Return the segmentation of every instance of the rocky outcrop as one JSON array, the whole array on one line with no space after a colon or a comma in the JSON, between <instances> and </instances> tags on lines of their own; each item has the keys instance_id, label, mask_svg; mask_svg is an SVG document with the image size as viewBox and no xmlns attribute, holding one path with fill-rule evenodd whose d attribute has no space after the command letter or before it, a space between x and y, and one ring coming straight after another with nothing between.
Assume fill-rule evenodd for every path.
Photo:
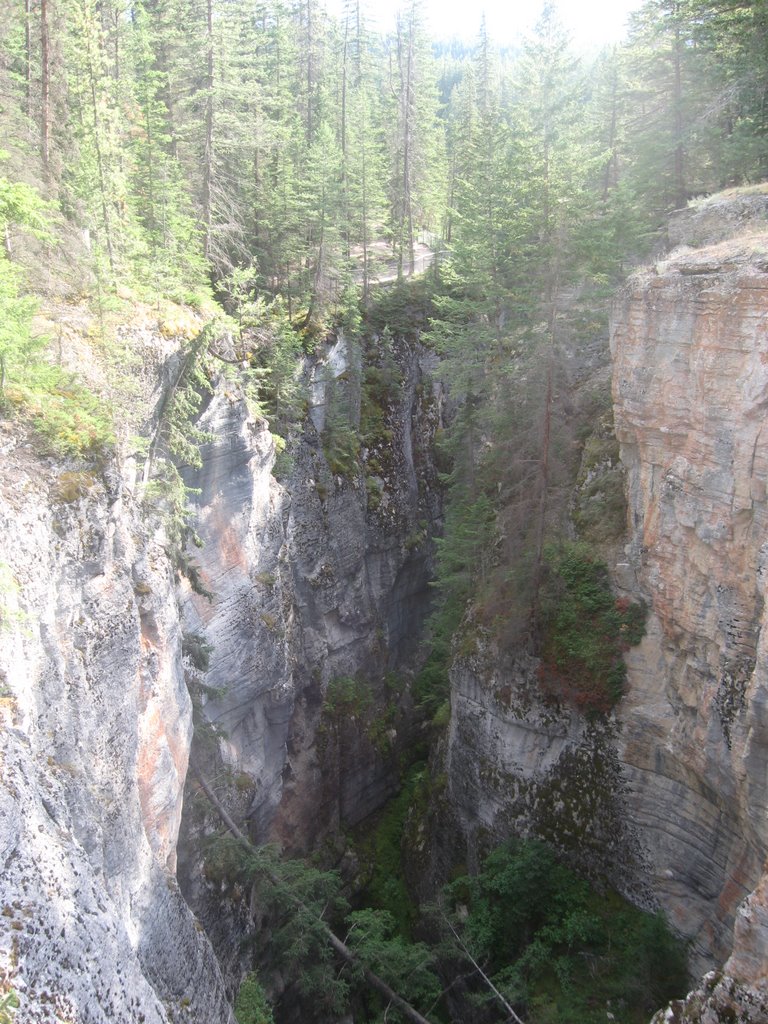
<instances>
[{"instance_id":1,"label":"rocky outcrop","mask_svg":"<svg viewBox=\"0 0 768 1024\"><path fill-rule=\"evenodd\" d=\"M207 1024L232 1020L212 947L181 896L175 878L176 845L191 733L191 708L183 677L174 576L164 551L142 524L143 515L112 465L102 476L35 457L23 436L8 431L2 434L3 470L0 480L0 531L3 537L0 642L0 970L5 986L16 990L21 1004L14 1018L19 1024L64 1020L79 1024L191 1021Z\"/></svg>"},{"instance_id":2,"label":"rocky outcrop","mask_svg":"<svg viewBox=\"0 0 768 1024\"><path fill-rule=\"evenodd\" d=\"M648 604L646 638L627 654L628 675L625 696L609 719L599 725L541 699L535 663L524 656L505 656L482 634L458 658L452 673L452 718L445 746L449 815L470 859L509 834L543 835L584 868L602 873L638 904L663 907L674 927L689 940L693 972L725 968L707 992L699 991L680 1020L715 1021L743 1018L711 1015L741 991L745 1008L764 1006L768 949L764 862L768 846L765 809L768 759L765 608L767 447L763 428L768 400L768 270L766 237L748 216L753 205L764 215L764 195L708 203L706 226L698 209L676 218L675 233L687 246L633 277L616 305L612 335L614 412L627 480L629 544L613 569L617 592ZM694 247L702 233L718 240L705 248ZM754 1008L744 1021L763 1019Z\"/></svg>"},{"instance_id":3,"label":"rocky outcrop","mask_svg":"<svg viewBox=\"0 0 768 1024\"><path fill-rule=\"evenodd\" d=\"M768 264L764 254L765 236L744 234L704 249L684 249L632 280L617 309L613 340L616 427L628 473L631 534L630 561L651 610L647 637L629 656L629 690L622 705L620 753L631 781L628 809L642 831L656 890L677 928L692 939L696 963L722 963L731 951L736 983L753 984L765 979L764 887L755 890L768 846L765 809L768 760L766 661L764 618L767 452L763 428L768 391Z\"/></svg>"},{"instance_id":4,"label":"rocky outcrop","mask_svg":"<svg viewBox=\"0 0 768 1024\"><path fill-rule=\"evenodd\" d=\"M20 429L2 434L0 596L0 767L0 984L19 993L18 1024L66 1019L74 1024L183 1021L225 1024L232 1019L222 974L205 930L189 909L176 881L178 840L194 723L195 757L258 840L277 839L289 850L305 851L378 808L398 786L400 754L413 737L404 678L428 604L431 538L440 495L428 452L439 415L423 352L404 342L393 343L399 386L377 400L382 439L370 441L352 473L332 472L323 445L324 417L333 391L348 387L352 416L360 416L362 370L355 350L339 339L326 353L327 369L315 365L309 415L281 484L274 478L275 445L265 420L251 415L244 393L231 376L218 382L198 426L212 437L203 447L201 469L187 472L201 546L171 564L161 518L149 513L132 459L92 468L39 457ZM198 842L210 831L209 807L190 782L181 874L187 895L205 916L232 987L242 975L239 940L253 922L253 909L228 899L202 873ZM193 317L163 329L138 320L123 332L131 348L144 354L132 424L162 407L164 389L179 376L178 340L200 331ZM351 704L329 705L328 689L337 680L361 687ZM72 344L86 335L86 313L71 328Z\"/></svg>"},{"instance_id":5,"label":"rocky outcrop","mask_svg":"<svg viewBox=\"0 0 768 1024\"><path fill-rule=\"evenodd\" d=\"M363 448L352 472L332 471L324 444L327 410L344 387L343 406L353 420L360 415L362 373L357 353L338 338L327 347L321 363L308 367L310 410L278 484L272 473L276 450L266 422L252 416L236 389L218 388L199 423L215 439L201 450L203 465L187 479L194 489L195 529L204 543L195 556L209 599L189 591L185 603L185 631L209 647L208 664L199 693L201 725L195 755L218 780L220 795L257 841L276 840L289 853L334 847L342 829L354 826L383 805L399 786L401 753L407 756L420 726L413 723L406 682L429 601L433 533L440 510L440 493L429 449L439 418L438 402L427 374L431 364L419 347L404 341L394 342L400 383L379 410L386 423L386 437ZM218 883L210 884L200 861L200 839L217 824L190 800L182 875L185 892L213 934L226 969L236 978L241 967L233 934L248 926L249 908L230 905L222 910Z\"/></svg>"},{"instance_id":6,"label":"rocky outcrop","mask_svg":"<svg viewBox=\"0 0 768 1024\"><path fill-rule=\"evenodd\" d=\"M672 214L668 227L668 238L670 249L683 245L698 248L734 239L744 232L752 234L768 229L768 190L764 184L752 186L693 200L689 206Z\"/></svg>"},{"instance_id":7,"label":"rocky outcrop","mask_svg":"<svg viewBox=\"0 0 768 1024\"><path fill-rule=\"evenodd\" d=\"M451 815L457 822L471 866L509 836L535 836L549 842L585 875L610 880L616 887L643 904L653 902L645 882L640 846L625 811L626 782L616 752L616 722L588 719L571 707L542 700L536 659L523 653L506 654L491 640L478 638L474 653L461 655L452 668L451 719L446 745L446 765Z\"/></svg>"}]
</instances>

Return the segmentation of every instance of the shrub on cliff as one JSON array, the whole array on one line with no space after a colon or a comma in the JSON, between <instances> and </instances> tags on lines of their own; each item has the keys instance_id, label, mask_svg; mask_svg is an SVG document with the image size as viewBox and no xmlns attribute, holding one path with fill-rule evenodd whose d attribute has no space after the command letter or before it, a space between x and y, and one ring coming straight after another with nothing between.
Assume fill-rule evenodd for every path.
<instances>
[{"instance_id":1,"label":"shrub on cliff","mask_svg":"<svg viewBox=\"0 0 768 1024\"><path fill-rule=\"evenodd\" d=\"M234 1009L238 1024L274 1024L272 1009L262 986L255 973L249 973L243 981L239 989Z\"/></svg>"},{"instance_id":2,"label":"shrub on cliff","mask_svg":"<svg viewBox=\"0 0 768 1024\"><path fill-rule=\"evenodd\" d=\"M567 543L547 551L547 574L542 597L541 660L540 677L546 691L589 711L606 712L621 698L626 677L626 668L623 656L628 649L640 642L645 632L646 607L613 594L606 565L594 557L587 545Z\"/></svg>"},{"instance_id":3,"label":"shrub on cliff","mask_svg":"<svg viewBox=\"0 0 768 1024\"><path fill-rule=\"evenodd\" d=\"M491 853L476 876L460 878L446 889L446 898L455 910L454 932L500 993L531 1024L597 1024L606 1020L607 1010L617 1024L634 1024L647 1020L654 1008L686 992L687 974L685 946L672 935L662 916L647 914L629 905L614 892L598 893L562 863L547 845L534 841L508 843ZM492 1000L488 985L478 983L472 986Z\"/></svg>"}]
</instances>

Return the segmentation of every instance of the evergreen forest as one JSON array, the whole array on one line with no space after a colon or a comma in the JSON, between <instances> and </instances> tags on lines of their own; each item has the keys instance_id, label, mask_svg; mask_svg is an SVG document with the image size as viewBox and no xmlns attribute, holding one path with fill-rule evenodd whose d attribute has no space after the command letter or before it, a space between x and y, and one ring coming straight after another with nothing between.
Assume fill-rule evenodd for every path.
<instances>
[{"instance_id":1,"label":"evergreen forest","mask_svg":"<svg viewBox=\"0 0 768 1024\"><path fill-rule=\"evenodd\" d=\"M549 1L530 36L501 51L480 21L473 44L430 41L417 0L405 4L388 36L371 30L363 0L345 0L341 17L331 17L318 0L0 0L0 415L28 429L43 452L71 460L73 493L118 450L140 460L150 514L161 515L178 572L198 590L183 468L199 464L197 414L216 374L238 374L255 416L268 419L277 452L275 476L286 481L307 405L300 367L340 332L361 354L362 405L355 409L341 388L323 425L323 453L335 478L363 481L369 509L376 509L387 444L386 409L401 382L393 352L399 337L418 339L436 358L450 408L436 440L445 514L434 552L434 597L427 646L413 684L414 707L436 738L450 716L448 670L457 647L481 630L505 650L521 644L541 659L541 686L594 720L608 714L624 692L623 653L643 636L644 608L613 600L604 553L622 534L625 518L607 383L580 385L605 363L609 302L631 270L663 249L669 213L720 189L762 190L768 175L768 0L648 0L633 14L626 41L589 56L575 52ZM637 1024L687 987L685 950L660 916L635 909L599 880L586 879L537 839L496 847L474 871L462 866L418 907L400 856L403 838L439 790L421 747L402 772L402 788L361 848L375 866L355 893L322 861L283 860L272 847L258 849L227 820L205 856L207 877L223 887L254 886L268 931L239 990L235 1010L239 1024L297 1020L364 1021L590 1024L607 1018ZM157 427L149 438L138 436L132 380L141 374L141 355L123 346L119 327L137 307L153 310L183 354ZM77 308L88 308L98 365L82 365L55 325ZM325 716L366 715L358 680L340 679L326 697ZM595 505L573 505L573 484L590 460L608 469ZM276 959L291 981L275 986Z\"/></svg>"}]
</instances>

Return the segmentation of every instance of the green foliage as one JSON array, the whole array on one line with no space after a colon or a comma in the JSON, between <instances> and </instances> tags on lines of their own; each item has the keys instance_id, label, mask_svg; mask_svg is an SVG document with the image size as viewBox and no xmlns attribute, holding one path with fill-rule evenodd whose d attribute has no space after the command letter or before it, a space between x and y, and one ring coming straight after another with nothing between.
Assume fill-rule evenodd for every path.
<instances>
[{"instance_id":1,"label":"green foliage","mask_svg":"<svg viewBox=\"0 0 768 1024\"><path fill-rule=\"evenodd\" d=\"M7 397L29 419L50 450L60 455L82 457L99 455L114 444L115 438L111 415L103 402L73 375L47 363L30 361L20 365L18 374L10 376L18 382L6 388Z\"/></svg>"},{"instance_id":2,"label":"green foliage","mask_svg":"<svg viewBox=\"0 0 768 1024\"><path fill-rule=\"evenodd\" d=\"M282 301L278 299L269 302L256 293L253 269L234 269L223 282L229 296L227 303L237 327L236 347L250 368L254 395L260 409L269 420L273 431L286 436L302 417L305 397L300 380L300 369L303 352L302 339L291 323Z\"/></svg>"},{"instance_id":3,"label":"green foliage","mask_svg":"<svg viewBox=\"0 0 768 1024\"><path fill-rule=\"evenodd\" d=\"M646 609L643 605L616 598L612 592L606 566L595 558L588 547L580 544L563 544L547 551L549 573L542 596L542 682L546 689L590 711L606 712L621 698L626 674L623 652L640 642L645 632Z\"/></svg>"},{"instance_id":4,"label":"green foliage","mask_svg":"<svg viewBox=\"0 0 768 1024\"><path fill-rule=\"evenodd\" d=\"M477 961L483 962L495 985L531 1024L599 1024L609 1010L619 1024L640 1024L660 1005L685 993L687 986L685 947L672 935L662 917L637 910L613 893L599 893L557 860L551 849L538 841L507 844L490 854L477 876L458 879L445 889L450 905L461 909L459 925L463 941Z\"/></svg>"},{"instance_id":5,"label":"green foliage","mask_svg":"<svg viewBox=\"0 0 768 1024\"><path fill-rule=\"evenodd\" d=\"M20 1006L20 1002L16 993L12 988L8 991L0 994L0 1024L12 1024L16 1013Z\"/></svg>"},{"instance_id":6,"label":"green foliage","mask_svg":"<svg viewBox=\"0 0 768 1024\"><path fill-rule=\"evenodd\" d=\"M371 344L366 352L366 360L363 372L360 425L360 438L366 446L391 443L392 437L391 432L387 428L387 413L399 398L402 381L402 374L394 358L392 344L392 337L386 329L377 343Z\"/></svg>"},{"instance_id":7,"label":"green foliage","mask_svg":"<svg viewBox=\"0 0 768 1024\"><path fill-rule=\"evenodd\" d=\"M210 845L205 862L206 876L214 880L253 886L261 910L270 922L270 952L287 976L295 978L300 992L312 998L315 1009L334 1015L343 1012L349 993L349 980L338 976L333 951L328 941L325 921L342 918L349 908L341 893L341 880L335 872L323 871L300 860L281 858L276 847L264 846L247 850L241 842L228 836L217 837Z\"/></svg>"},{"instance_id":8,"label":"green foliage","mask_svg":"<svg viewBox=\"0 0 768 1024\"><path fill-rule=\"evenodd\" d=\"M417 706L433 719L436 726L441 724L437 719L438 713L444 719L446 702L448 702L450 691L450 682L448 673L450 664L449 637L448 626L439 620L434 620L437 627L443 626L446 632L433 647L423 666L414 679L412 694Z\"/></svg>"},{"instance_id":9,"label":"green foliage","mask_svg":"<svg viewBox=\"0 0 768 1024\"><path fill-rule=\"evenodd\" d=\"M360 436L354 421L354 417L349 394L348 382L329 379L326 384L326 418L322 438L323 449L329 468L333 474L353 478L359 470L358 459L360 452Z\"/></svg>"},{"instance_id":10,"label":"green foliage","mask_svg":"<svg viewBox=\"0 0 768 1024\"><path fill-rule=\"evenodd\" d=\"M358 467L357 461L360 450L360 440L357 431L347 422L342 419L331 418L327 423L322 436L324 453L330 470L333 474L351 478L356 474Z\"/></svg>"},{"instance_id":11,"label":"green foliage","mask_svg":"<svg viewBox=\"0 0 768 1024\"><path fill-rule=\"evenodd\" d=\"M407 942L398 931L395 919L388 911L367 908L351 913L347 919L349 926L348 944L364 964L385 981L401 996L413 1005L429 1007L438 999L442 987L435 971L436 961L435 953L423 942ZM382 1005L373 1020L395 1021L400 1024L407 1019L393 1008Z\"/></svg>"},{"instance_id":12,"label":"green foliage","mask_svg":"<svg viewBox=\"0 0 768 1024\"><path fill-rule=\"evenodd\" d=\"M209 667L210 662L210 658L213 648L205 639L202 635L194 632L184 632L182 636L182 654L190 658L191 662L198 671L202 673L206 672Z\"/></svg>"},{"instance_id":13,"label":"green foliage","mask_svg":"<svg viewBox=\"0 0 768 1024\"><path fill-rule=\"evenodd\" d=\"M235 1003L234 1010L238 1024L275 1024L271 1006L262 986L256 974L252 972L241 983Z\"/></svg>"},{"instance_id":14,"label":"green foliage","mask_svg":"<svg viewBox=\"0 0 768 1024\"><path fill-rule=\"evenodd\" d=\"M626 530L626 514L627 508L624 488L625 480L624 472L621 466L614 466L596 475L587 486L580 488L572 515L574 523L581 538L593 545L622 538Z\"/></svg>"},{"instance_id":15,"label":"green foliage","mask_svg":"<svg viewBox=\"0 0 768 1024\"><path fill-rule=\"evenodd\" d=\"M387 330L394 336L413 336L426 327L430 317L434 312L432 301L433 285L426 277L404 281L376 293L370 305L365 311L365 324L371 333L381 333Z\"/></svg>"},{"instance_id":16,"label":"green foliage","mask_svg":"<svg viewBox=\"0 0 768 1024\"><path fill-rule=\"evenodd\" d=\"M22 293L22 274L12 263L4 249L0 249L0 408L16 408L30 420L50 450L60 455L83 456L98 454L115 442L110 415L103 402L73 376L50 362L47 356L47 339L33 336L32 321L37 308L36 300ZM0 177L0 235L11 225L23 227L40 239L50 239L48 224L49 207L35 190L26 185Z\"/></svg>"},{"instance_id":17,"label":"green foliage","mask_svg":"<svg viewBox=\"0 0 768 1024\"><path fill-rule=\"evenodd\" d=\"M415 805L425 781L425 765L417 764L410 769L399 794L390 800L380 814L373 829L367 826L358 846L358 855L367 871L367 880L362 895L365 905L382 911L386 911L398 936L405 940L410 939L417 917L417 908L408 890L403 871L403 838L409 813Z\"/></svg>"},{"instance_id":18,"label":"green foliage","mask_svg":"<svg viewBox=\"0 0 768 1024\"><path fill-rule=\"evenodd\" d=\"M323 705L323 712L335 720L342 721L352 717L358 718L367 714L372 706L372 695L369 685L361 679L347 676L343 676L330 679L325 693Z\"/></svg>"},{"instance_id":19,"label":"green foliage","mask_svg":"<svg viewBox=\"0 0 768 1024\"><path fill-rule=\"evenodd\" d=\"M453 491L447 510L443 537L437 540L437 565L435 585L438 589L438 599L429 626L435 656L430 668L439 671L439 666L448 663L448 656L471 599L482 591L487 578L492 543L495 535L496 513L489 497L482 493L476 496L457 489ZM440 699L439 689L436 696Z\"/></svg>"},{"instance_id":20,"label":"green foliage","mask_svg":"<svg viewBox=\"0 0 768 1024\"><path fill-rule=\"evenodd\" d=\"M209 347L223 326L214 319L206 325L179 355L179 364L175 378L167 387L160 407L158 422L148 453L149 468L151 477L144 491L145 508L160 514L164 520L169 555L174 565L189 581L194 591L210 599L212 595L205 586L199 568L187 550L188 541L200 546L201 542L190 526L191 511L188 499L192 492L183 480L181 469L184 465L199 468L202 464L199 446L212 441L212 436L195 425L204 393L211 390L208 365Z\"/></svg>"}]
</instances>

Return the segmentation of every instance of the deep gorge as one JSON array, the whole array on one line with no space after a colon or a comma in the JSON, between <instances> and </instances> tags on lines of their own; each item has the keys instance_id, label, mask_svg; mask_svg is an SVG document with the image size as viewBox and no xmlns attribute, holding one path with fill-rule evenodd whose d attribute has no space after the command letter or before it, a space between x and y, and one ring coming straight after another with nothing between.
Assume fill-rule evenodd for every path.
<instances>
[{"instance_id":1,"label":"deep gorge","mask_svg":"<svg viewBox=\"0 0 768 1024\"><path fill-rule=\"evenodd\" d=\"M389 32L371 29L358 2L333 17L312 0L290 3L49 0L6 9L0 27L0 1024L603 1024L760 1024L768 1019L765 582L768 249L764 4L647 0L632 16L626 40L595 55L575 52L549 4L526 39L498 49L483 26L474 43L430 41L415 2Z\"/></svg>"}]
</instances>

